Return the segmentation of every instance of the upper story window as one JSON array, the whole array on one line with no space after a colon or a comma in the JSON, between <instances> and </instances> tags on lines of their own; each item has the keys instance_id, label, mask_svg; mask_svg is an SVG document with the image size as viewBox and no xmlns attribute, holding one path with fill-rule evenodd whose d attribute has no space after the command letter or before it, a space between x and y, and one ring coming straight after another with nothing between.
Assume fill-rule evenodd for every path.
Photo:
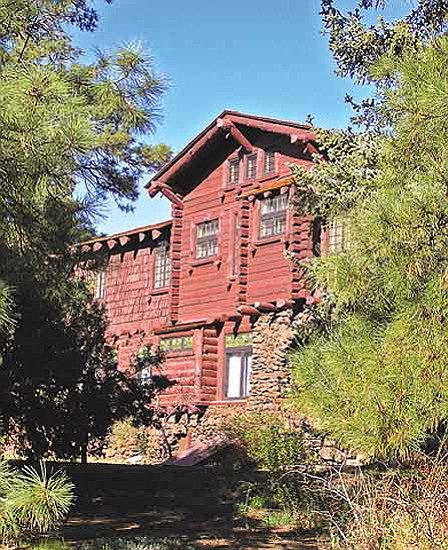
<instances>
[{"instance_id":1,"label":"upper story window","mask_svg":"<svg viewBox=\"0 0 448 550\"><path fill-rule=\"evenodd\" d=\"M287 217L288 197L287 193L282 195L278 195L260 200L260 219L259 238L261 239L286 233Z\"/></svg>"},{"instance_id":2,"label":"upper story window","mask_svg":"<svg viewBox=\"0 0 448 550\"><path fill-rule=\"evenodd\" d=\"M331 221L328 226L328 254L336 254L344 251L348 248L350 239L350 235L349 226L348 220L343 218L336 218Z\"/></svg>"},{"instance_id":3,"label":"upper story window","mask_svg":"<svg viewBox=\"0 0 448 550\"><path fill-rule=\"evenodd\" d=\"M215 256L218 252L218 241L219 219L199 223L196 227L196 258L201 259Z\"/></svg>"},{"instance_id":4,"label":"upper story window","mask_svg":"<svg viewBox=\"0 0 448 550\"><path fill-rule=\"evenodd\" d=\"M254 179L256 178L257 166L257 155L255 152L254 154L248 155L246 157L246 179L249 180Z\"/></svg>"},{"instance_id":5,"label":"upper story window","mask_svg":"<svg viewBox=\"0 0 448 550\"><path fill-rule=\"evenodd\" d=\"M153 285L154 289L162 289L168 287L170 283L171 275L171 261L168 244L164 242L164 244L158 246L154 251L155 258L154 261L154 283Z\"/></svg>"},{"instance_id":6,"label":"upper story window","mask_svg":"<svg viewBox=\"0 0 448 550\"><path fill-rule=\"evenodd\" d=\"M240 162L239 158L237 158L229 160L228 165L228 183L231 184L235 184L239 182Z\"/></svg>"},{"instance_id":7,"label":"upper story window","mask_svg":"<svg viewBox=\"0 0 448 550\"><path fill-rule=\"evenodd\" d=\"M266 151L264 155L264 159L263 168L264 174L271 174L275 172L276 171L275 160L276 160L274 151Z\"/></svg>"},{"instance_id":8,"label":"upper story window","mask_svg":"<svg viewBox=\"0 0 448 550\"><path fill-rule=\"evenodd\" d=\"M101 299L105 298L106 292L106 270L104 269L99 270L96 275L95 288L95 293L94 295L96 299Z\"/></svg>"}]
</instances>

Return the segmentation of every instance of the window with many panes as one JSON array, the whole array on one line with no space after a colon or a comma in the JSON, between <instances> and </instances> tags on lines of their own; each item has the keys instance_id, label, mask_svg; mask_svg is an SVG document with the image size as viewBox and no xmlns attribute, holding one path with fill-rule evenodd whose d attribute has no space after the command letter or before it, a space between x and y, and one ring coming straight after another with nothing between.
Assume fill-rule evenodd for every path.
<instances>
[{"instance_id":1,"label":"window with many panes","mask_svg":"<svg viewBox=\"0 0 448 550\"><path fill-rule=\"evenodd\" d=\"M239 182L239 178L240 162L239 158L237 158L229 160L228 167L228 183L230 184L234 184Z\"/></svg>"},{"instance_id":2,"label":"window with many panes","mask_svg":"<svg viewBox=\"0 0 448 550\"><path fill-rule=\"evenodd\" d=\"M338 218L331 221L328 226L328 254L336 254L345 250L348 248L350 238L349 225L347 220L342 218Z\"/></svg>"},{"instance_id":3,"label":"window with many panes","mask_svg":"<svg viewBox=\"0 0 448 550\"><path fill-rule=\"evenodd\" d=\"M228 349L226 352L226 373L225 396L228 399L246 398L250 393L250 379L252 359L252 348L237 348L235 349Z\"/></svg>"},{"instance_id":4,"label":"window with many panes","mask_svg":"<svg viewBox=\"0 0 448 550\"><path fill-rule=\"evenodd\" d=\"M201 259L215 256L218 252L218 241L219 219L199 223L196 227L196 258Z\"/></svg>"},{"instance_id":5,"label":"window with many panes","mask_svg":"<svg viewBox=\"0 0 448 550\"><path fill-rule=\"evenodd\" d=\"M160 343L160 349L166 353L185 352L193 349L193 336L177 336L163 339Z\"/></svg>"},{"instance_id":6,"label":"window with many panes","mask_svg":"<svg viewBox=\"0 0 448 550\"><path fill-rule=\"evenodd\" d=\"M171 273L171 260L169 250L168 243L164 243L155 248L154 253L154 283L153 285L154 289L160 289L168 287L170 283Z\"/></svg>"},{"instance_id":7,"label":"window with many panes","mask_svg":"<svg viewBox=\"0 0 448 550\"><path fill-rule=\"evenodd\" d=\"M264 159L263 168L264 174L270 174L274 173L276 169L275 162L275 152L273 151L266 151L264 155Z\"/></svg>"},{"instance_id":8,"label":"window with many panes","mask_svg":"<svg viewBox=\"0 0 448 550\"><path fill-rule=\"evenodd\" d=\"M286 233L287 217L288 198L287 194L282 194L260 200L260 217L259 238L261 239Z\"/></svg>"},{"instance_id":9,"label":"window with many panes","mask_svg":"<svg viewBox=\"0 0 448 550\"><path fill-rule=\"evenodd\" d=\"M104 269L99 270L96 275L95 288L95 298L97 299L101 299L105 298L106 290L106 270Z\"/></svg>"},{"instance_id":10,"label":"window with many panes","mask_svg":"<svg viewBox=\"0 0 448 550\"><path fill-rule=\"evenodd\" d=\"M254 179L256 178L257 166L257 154L255 153L256 154L247 155L246 158L246 179L249 180Z\"/></svg>"}]
</instances>

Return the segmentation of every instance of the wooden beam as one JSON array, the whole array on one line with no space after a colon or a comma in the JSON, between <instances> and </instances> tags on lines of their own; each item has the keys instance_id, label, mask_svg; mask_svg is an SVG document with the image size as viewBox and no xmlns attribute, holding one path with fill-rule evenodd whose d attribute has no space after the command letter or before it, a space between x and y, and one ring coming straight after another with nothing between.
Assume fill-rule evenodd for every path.
<instances>
[{"instance_id":1,"label":"wooden beam","mask_svg":"<svg viewBox=\"0 0 448 550\"><path fill-rule=\"evenodd\" d=\"M217 127L225 131L229 131L231 136L249 153L253 151L253 145L241 131L240 129L236 127L234 123L230 120L218 119L217 122Z\"/></svg>"},{"instance_id":2,"label":"wooden beam","mask_svg":"<svg viewBox=\"0 0 448 550\"><path fill-rule=\"evenodd\" d=\"M278 310L277 306L271 303L254 302L254 307L258 310L262 312L275 312Z\"/></svg>"},{"instance_id":3,"label":"wooden beam","mask_svg":"<svg viewBox=\"0 0 448 550\"><path fill-rule=\"evenodd\" d=\"M249 305L242 305L237 307L237 312L244 316L259 316L261 312L254 307Z\"/></svg>"},{"instance_id":4,"label":"wooden beam","mask_svg":"<svg viewBox=\"0 0 448 550\"><path fill-rule=\"evenodd\" d=\"M163 195L171 202L180 208L184 206L182 201L167 184L161 184L160 186L160 190Z\"/></svg>"},{"instance_id":5,"label":"wooden beam","mask_svg":"<svg viewBox=\"0 0 448 550\"><path fill-rule=\"evenodd\" d=\"M264 121L258 119L254 120L236 115L229 114L225 117L230 120L235 124L239 124L243 126L252 127L267 131L268 132L291 136L294 135L296 140L306 143L314 139L315 137L313 131L295 127L291 127L284 124Z\"/></svg>"},{"instance_id":6,"label":"wooden beam","mask_svg":"<svg viewBox=\"0 0 448 550\"><path fill-rule=\"evenodd\" d=\"M280 299L276 301L276 305L278 310L291 308L293 306L293 302L289 300L281 299Z\"/></svg>"},{"instance_id":7,"label":"wooden beam","mask_svg":"<svg viewBox=\"0 0 448 550\"><path fill-rule=\"evenodd\" d=\"M207 133L205 134L192 145L188 151L182 152L181 151L179 160L174 159L173 163L162 175L160 179L152 181L148 189L155 187L161 183L165 183L168 182L172 175L173 175L182 168L189 163L192 157L213 139L220 130L217 125L213 125Z\"/></svg>"}]
</instances>

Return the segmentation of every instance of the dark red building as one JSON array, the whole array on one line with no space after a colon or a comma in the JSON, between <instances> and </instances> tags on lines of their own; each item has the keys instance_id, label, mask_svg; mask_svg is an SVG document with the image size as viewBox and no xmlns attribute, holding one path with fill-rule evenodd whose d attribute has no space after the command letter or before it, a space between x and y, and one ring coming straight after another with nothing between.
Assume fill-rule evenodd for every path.
<instances>
[{"instance_id":1,"label":"dark red building","mask_svg":"<svg viewBox=\"0 0 448 550\"><path fill-rule=\"evenodd\" d=\"M292 258L304 259L313 255L318 241L315 224L309 218L298 215L290 206L294 193L289 165L298 164L308 169L312 168L313 134L309 125L228 111L224 111L161 170L154 176L147 186L151 198L161 192L172 204L172 219L83 243L83 252L107 255L107 267L97 278L97 297L105 301L110 321L109 335L118 350L120 368L126 368L132 355L145 345L161 346L166 352L166 359L161 368L164 374L177 382L161 398L161 405L169 407L193 405L205 410L208 406L244 404L257 382L251 374L254 332L260 317L273 318L283 311L297 312L312 299L301 272ZM338 236L335 232L329 246L338 246Z\"/></svg>"}]
</instances>

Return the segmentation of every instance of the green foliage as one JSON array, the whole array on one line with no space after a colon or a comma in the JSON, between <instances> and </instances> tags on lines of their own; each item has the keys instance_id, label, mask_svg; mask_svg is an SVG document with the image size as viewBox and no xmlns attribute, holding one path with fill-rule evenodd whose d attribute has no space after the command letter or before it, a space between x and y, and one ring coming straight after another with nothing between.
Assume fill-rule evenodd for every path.
<instances>
[{"instance_id":1,"label":"green foliage","mask_svg":"<svg viewBox=\"0 0 448 550\"><path fill-rule=\"evenodd\" d=\"M69 511L74 501L74 487L63 472L48 473L44 464L42 462L40 472L31 467L25 467L21 472L9 466L5 462L0 460L0 541L5 542L23 537L25 531L36 533L46 533L60 525Z\"/></svg>"},{"instance_id":2,"label":"green foliage","mask_svg":"<svg viewBox=\"0 0 448 550\"><path fill-rule=\"evenodd\" d=\"M321 11L324 27L324 33L328 36L330 49L337 66L336 72L339 76L352 78L356 83L368 83L374 85L375 94L357 104L350 95L346 100L353 105L356 113L353 119L355 123L365 125L381 131L388 127L389 121L382 117L378 109L382 102L382 93L394 84L390 74L377 72L378 64L386 56L397 60L407 56L411 56L438 36L443 36L448 28L448 2L444 0L419 0L412 4L409 13L401 19L388 20L381 14L377 19L376 23L372 24L371 12L385 7L387 0L352 0L352 10L339 9L337 0L321 0Z\"/></svg>"},{"instance_id":3,"label":"green foliage","mask_svg":"<svg viewBox=\"0 0 448 550\"><path fill-rule=\"evenodd\" d=\"M287 419L276 413L253 414L249 413L239 417L228 430L234 437L241 441L248 456L252 460L261 468L270 471L276 471L285 470L303 462L307 455L300 432L289 426Z\"/></svg>"},{"instance_id":4,"label":"green foliage","mask_svg":"<svg viewBox=\"0 0 448 550\"><path fill-rule=\"evenodd\" d=\"M61 523L69 511L74 499L73 493L74 487L63 472L49 474L44 463L41 463L41 471L39 472L33 468L26 466L14 480L10 489L7 494L8 506L20 525L26 525L29 530L36 532L47 532L57 525Z\"/></svg>"},{"instance_id":5,"label":"green foliage","mask_svg":"<svg viewBox=\"0 0 448 550\"><path fill-rule=\"evenodd\" d=\"M315 457L306 447L302 433L291 422L287 417L278 413L273 412L260 414L245 414L233 422L227 433L240 442L248 456L259 468L267 471L267 482L259 484L250 484L242 490L245 495L244 506L251 509L251 503L259 501L269 503L269 507L275 507L293 514L300 514L307 510L314 498L303 482L303 471L314 463Z\"/></svg>"},{"instance_id":6,"label":"green foliage","mask_svg":"<svg viewBox=\"0 0 448 550\"><path fill-rule=\"evenodd\" d=\"M159 440L154 430L140 426L138 427L134 425L131 419L126 419L116 422L113 426L107 438L106 457L112 459L114 463L125 461L136 454L143 456L143 463L156 463L160 458L158 452Z\"/></svg>"},{"instance_id":7,"label":"green foliage","mask_svg":"<svg viewBox=\"0 0 448 550\"><path fill-rule=\"evenodd\" d=\"M64 297L63 304L49 299L43 301L40 289L34 289L21 304L24 316L16 331L14 345L6 354L4 368L9 375L3 388L4 398L0 403L0 409L6 417L14 419L10 434L22 452L35 458L51 455L59 458L84 457L87 450L93 454L101 453L106 438L115 422L132 416L136 424L149 425L153 420L153 411L148 405L156 392L168 384L164 379L156 378L146 383L117 369L116 354L106 341L106 320L103 306L94 300L82 280L73 280L70 287L73 294ZM157 364L160 358L157 354L145 357L146 364Z\"/></svg>"},{"instance_id":8,"label":"green foliage","mask_svg":"<svg viewBox=\"0 0 448 550\"><path fill-rule=\"evenodd\" d=\"M378 70L394 75L395 86L384 91L381 109L392 124L393 132L389 138L384 135L376 169L367 187L362 173L358 181L360 190L369 187L369 191L347 210L351 225L351 248L345 253L316 260L309 269L317 286L325 290L328 302L322 306L330 315L311 339L310 344L292 356L296 388L295 401L322 429L330 431L344 445L370 456L389 459L404 458L424 444L430 434L441 428L447 422L447 370L448 360L447 321L448 291L447 282L448 208L446 183L448 143L447 78L448 40L439 37L434 43L398 60L384 57ZM321 198L324 211L329 200L325 188ZM351 201L351 194L342 187L339 191ZM318 205L320 196L318 191L314 198Z\"/></svg>"},{"instance_id":9,"label":"green foliage","mask_svg":"<svg viewBox=\"0 0 448 550\"><path fill-rule=\"evenodd\" d=\"M182 541L179 541L175 539L162 539L160 540L147 537L124 539L126 538L117 538L113 540L107 539L100 539L93 541L88 541L80 543L78 547L82 550L168 550L175 549L194 550L191 546ZM39 547L35 550L45 550Z\"/></svg>"},{"instance_id":10,"label":"green foliage","mask_svg":"<svg viewBox=\"0 0 448 550\"><path fill-rule=\"evenodd\" d=\"M297 524L297 520L290 512L286 511L272 511L263 517L263 522L266 526L270 528L291 527L295 526Z\"/></svg>"},{"instance_id":11,"label":"green foliage","mask_svg":"<svg viewBox=\"0 0 448 550\"><path fill-rule=\"evenodd\" d=\"M132 413L137 421L147 422L150 414L142 402L148 403L155 390L155 384L142 386L117 371L112 351L105 344L106 321L103 310L93 300L84 283L74 280L72 271L80 259L70 246L91 232L96 216L111 198L127 210L137 195L140 178L166 161L171 153L166 145L149 145L148 140L160 120L159 100L166 87L166 79L157 73L152 59L140 44L130 44L110 52L95 52L90 63L83 62L82 54L71 41L73 27L94 31L98 21L91 0L20 0L16 1L0 0L0 155L2 170L0 197L0 327L5 327L5 320L15 319L14 330L0 330L0 417L12 420L22 447L38 458L48 453L60 457L83 456L89 443L93 452L99 451L112 422Z\"/></svg>"}]
</instances>

